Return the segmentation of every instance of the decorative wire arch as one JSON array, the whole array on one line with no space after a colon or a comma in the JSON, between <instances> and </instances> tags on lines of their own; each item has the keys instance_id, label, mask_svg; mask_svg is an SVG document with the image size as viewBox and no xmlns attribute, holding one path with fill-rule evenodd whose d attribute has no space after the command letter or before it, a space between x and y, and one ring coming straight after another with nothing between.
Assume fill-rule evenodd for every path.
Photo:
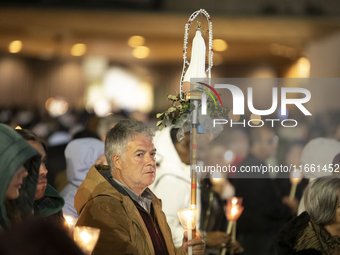
<instances>
[{"instance_id":1,"label":"decorative wire arch","mask_svg":"<svg viewBox=\"0 0 340 255\"><path fill-rule=\"evenodd\" d=\"M211 79L211 69L213 65L213 43L212 24L211 19L209 14L204 9L200 9L200 10L194 12L189 18L188 23L186 23L185 28L184 38L183 53L183 66L180 84L180 97L183 101L182 95L183 89L183 82L185 74L186 71L190 63L187 60L187 52L188 44L189 30L190 26L192 23L199 15L202 16L204 15L206 17L208 24L209 35L208 50L209 54L208 55L208 65L206 71L206 73L208 73L207 77Z\"/></svg>"}]
</instances>

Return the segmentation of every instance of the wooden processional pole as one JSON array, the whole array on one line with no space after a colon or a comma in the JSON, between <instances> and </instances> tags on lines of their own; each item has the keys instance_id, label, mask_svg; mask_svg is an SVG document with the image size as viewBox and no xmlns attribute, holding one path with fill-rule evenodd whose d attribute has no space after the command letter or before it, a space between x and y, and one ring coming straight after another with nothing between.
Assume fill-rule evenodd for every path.
<instances>
[{"instance_id":1,"label":"wooden processional pole","mask_svg":"<svg viewBox=\"0 0 340 255\"><path fill-rule=\"evenodd\" d=\"M180 85L180 95L182 100L183 84L185 81L190 83L190 79L195 78L211 78L211 69L213 64L212 33L212 25L210 16L204 9L200 9L192 14L185 26L183 57L183 68ZM202 96L202 91L189 91L187 94L185 99L190 101L195 107L192 112L191 127L191 201L190 208L197 208L197 175L196 171L198 144L198 129L199 123L198 119L199 113L199 107ZM190 65L187 59L187 48L188 44L189 28L192 23L197 17L199 15L203 16L207 19L209 35L208 50L208 67L205 71L205 58L206 48L204 40L202 36L201 27L200 23L198 23L196 34L193 43ZM195 228L192 234L193 239L195 236Z\"/></svg>"}]
</instances>

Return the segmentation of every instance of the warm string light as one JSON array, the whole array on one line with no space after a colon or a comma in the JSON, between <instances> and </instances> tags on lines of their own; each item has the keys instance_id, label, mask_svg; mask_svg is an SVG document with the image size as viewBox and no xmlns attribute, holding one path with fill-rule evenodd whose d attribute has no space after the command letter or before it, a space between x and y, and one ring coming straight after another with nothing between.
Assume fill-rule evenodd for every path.
<instances>
[{"instance_id":1,"label":"warm string light","mask_svg":"<svg viewBox=\"0 0 340 255\"><path fill-rule=\"evenodd\" d=\"M139 59L143 59L148 57L150 53L150 49L148 47L144 46L139 46L135 48L134 49L132 53L134 57Z\"/></svg>"},{"instance_id":2,"label":"warm string light","mask_svg":"<svg viewBox=\"0 0 340 255\"><path fill-rule=\"evenodd\" d=\"M71 55L76 56L81 56L85 54L86 52L86 45L84 44L74 44L71 49Z\"/></svg>"},{"instance_id":3,"label":"warm string light","mask_svg":"<svg viewBox=\"0 0 340 255\"><path fill-rule=\"evenodd\" d=\"M129 46L134 48L139 46L143 46L145 42L145 38L141 36L135 35L137 36L131 36L128 40L128 44Z\"/></svg>"},{"instance_id":4,"label":"warm string light","mask_svg":"<svg viewBox=\"0 0 340 255\"><path fill-rule=\"evenodd\" d=\"M250 118L252 123L256 125L260 123L261 121L261 116L260 115L252 114L251 114Z\"/></svg>"},{"instance_id":5,"label":"warm string light","mask_svg":"<svg viewBox=\"0 0 340 255\"><path fill-rule=\"evenodd\" d=\"M65 100L60 98L55 98L51 97L45 101L45 106L49 113L52 117L57 117L64 114L68 111L68 104Z\"/></svg>"},{"instance_id":6,"label":"warm string light","mask_svg":"<svg viewBox=\"0 0 340 255\"><path fill-rule=\"evenodd\" d=\"M22 47L22 42L19 40L14 40L16 41L12 41L9 45L9 52L12 53L17 53L21 51Z\"/></svg>"},{"instance_id":7,"label":"warm string light","mask_svg":"<svg viewBox=\"0 0 340 255\"><path fill-rule=\"evenodd\" d=\"M227 44L224 40L220 39L214 39L213 42L213 47L214 51L221 51L219 52L227 50L228 46Z\"/></svg>"}]
</instances>

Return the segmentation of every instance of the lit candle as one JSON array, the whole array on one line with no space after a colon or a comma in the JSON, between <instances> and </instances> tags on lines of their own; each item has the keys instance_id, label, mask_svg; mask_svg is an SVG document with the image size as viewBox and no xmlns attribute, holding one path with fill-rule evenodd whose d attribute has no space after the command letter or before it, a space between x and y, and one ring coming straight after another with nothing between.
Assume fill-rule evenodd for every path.
<instances>
[{"instance_id":1,"label":"lit candle","mask_svg":"<svg viewBox=\"0 0 340 255\"><path fill-rule=\"evenodd\" d=\"M236 205L233 205L231 211L231 216L230 218L234 219L238 212L238 209ZM229 220L229 222L227 230L227 234L230 234L231 233L234 221L235 220Z\"/></svg>"},{"instance_id":2,"label":"lit candle","mask_svg":"<svg viewBox=\"0 0 340 255\"><path fill-rule=\"evenodd\" d=\"M73 217L68 215L64 215L65 223L65 227L67 230L69 237L71 238L73 237L73 233L74 227L77 221L77 219Z\"/></svg>"},{"instance_id":3,"label":"lit candle","mask_svg":"<svg viewBox=\"0 0 340 255\"><path fill-rule=\"evenodd\" d=\"M184 229L187 230L188 236L188 241L192 240L192 230L196 227L197 215L198 213L196 208L185 208L187 209L178 210L178 216L181 223ZM192 246L188 246L188 255L192 255L193 253Z\"/></svg>"},{"instance_id":4,"label":"lit candle","mask_svg":"<svg viewBox=\"0 0 340 255\"><path fill-rule=\"evenodd\" d=\"M220 172L214 172L211 177L210 179L212 184L215 185L219 185L217 184L223 183L223 179Z\"/></svg>"},{"instance_id":5,"label":"lit candle","mask_svg":"<svg viewBox=\"0 0 340 255\"><path fill-rule=\"evenodd\" d=\"M68 215L64 215L64 218L66 222L69 229L69 230L73 230L74 227L76 223L77 219L73 217Z\"/></svg>"},{"instance_id":6,"label":"lit candle","mask_svg":"<svg viewBox=\"0 0 340 255\"><path fill-rule=\"evenodd\" d=\"M74 230L74 240L77 244L84 254L89 255L91 254L98 240L100 232L100 229L89 227L81 227L77 226Z\"/></svg>"},{"instance_id":7,"label":"lit candle","mask_svg":"<svg viewBox=\"0 0 340 255\"><path fill-rule=\"evenodd\" d=\"M233 226L232 232L232 236L231 243L234 244L236 240L236 221L234 221ZM234 254L234 250L232 247L230 253L231 255Z\"/></svg>"},{"instance_id":8,"label":"lit candle","mask_svg":"<svg viewBox=\"0 0 340 255\"><path fill-rule=\"evenodd\" d=\"M243 201L243 198L241 197L234 197L230 199L227 199L227 204L237 205L235 204L237 204L241 206Z\"/></svg>"},{"instance_id":9,"label":"lit candle","mask_svg":"<svg viewBox=\"0 0 340 255\"><path fill-rule=\"evenodd\" d=\"M236 238L236 222L240 216L243 211L244 207L242 207L242 198L233 197L232 199L228 199L227 202L227 209L226 207L227 216L226 214L228 221L229 221L228 226L226 233L230 235L232 232L232 242L235 242ZM226 250L225 246L222 250L221 255L225 255L226 254Z\"/></svg>"}]
</instances>

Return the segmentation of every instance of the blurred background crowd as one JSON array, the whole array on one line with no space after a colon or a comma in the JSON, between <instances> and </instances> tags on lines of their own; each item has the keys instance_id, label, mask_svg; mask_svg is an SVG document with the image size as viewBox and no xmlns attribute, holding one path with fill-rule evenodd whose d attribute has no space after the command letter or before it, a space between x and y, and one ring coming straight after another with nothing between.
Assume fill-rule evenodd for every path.
<instances>
[{"instance_id":1,"label":"blurred background crowd","mask_svg":"<svg viewBox=\"0 0 340 255\"><path fill-rule=\"evenodd\" d=\"M212 16L214 41L214 66L212 70L212 78L335 78L339 77L340 5L336 0L323 3L315 0L275 2L259 0L248 3L236 1L174 1L158 0L130 1L85 1L81 5L74 1L39 1L19 1L12 2L1 1L0 12L0 123L31 130L50 147L50 180L54 186L53 166L61 163L57 170L66 169L61 162L51 163L54 147L65 146L77 132L86 129L96 134L99 120L108 115L115 113L147 122L154 128L156 121L155 115L170 107L165 95L179 91L179 83L182 66L182 46L184 27L189 15L196 9L205 8ZM320 83L318 90L312 92L312 98L323 94L319 101L324 105L320 111L314 109L312 118L302 120L292 133L290 129L280 129L277 133L280 138L278 158L280 163L285 161L292 144L292 150L296 150L311 139L319 136L340 139L339 117L340 111L336 90L324 88ZM258 90L260 100L271 104L271 97L262 96ZM291 115L299 115L299 109L292 109ZM249 111L244 118L249 119ZM232 134L231 139L237 140Z\"/></svg>"},{"instance_id":2,"label":"blurred background crowd","mask_svg":"<svg viewBox=\"0 0 340 255\"><path fill-rule=\"evenodd\" d=\"M86 1L41 0L23 1L0 1L0 122L13 128L32 130L47 148L47 182L60 193L68 183L66 149L71 141L78 138L92 137L104 141L106 132L121 118L132 118L143 121L156 130L156 114L165 110L170 106L166 96L178 91L183 61L183 42L184 26L192 12L201 8L207 9L212 18L213 30L214 66L212 70L212 78L339 78L340 69L340 3L336 1L270 1L266 0L244 1L229 0L225 1L116 0ZM272 138L276 146L273 154L265 158L266 162L275 165L300 165L302 152L306 144L314 138L325 137L340 141L340 113L339 88L324 87L320 85L312 94L322 106L319 110L314 107L311 117L302 116L298 109L289 109L290 117L297 119L299 123L297 127L291 128L274 127ZM226 128L218 141L200 148L199 157L206 164L232 164L238 166L247 156L254 142L248 128ZM214 190L224 200L235 195L234 187L229 183L220 184L217 176L213 181L215 185ZM296 197L301 198L303 189L309 181L302 181ZM260 89L259 98L269 105L272 97L263 96ZM207 27L202 26L203 36L207 39ZM288 195L290 186L283 183L283 187ZM248 111L244 118L251 118ZM310 158L314 157L313 152L309 152ZM230 119L236 118L230 113Z\"/></svg>"}]
</instances>

